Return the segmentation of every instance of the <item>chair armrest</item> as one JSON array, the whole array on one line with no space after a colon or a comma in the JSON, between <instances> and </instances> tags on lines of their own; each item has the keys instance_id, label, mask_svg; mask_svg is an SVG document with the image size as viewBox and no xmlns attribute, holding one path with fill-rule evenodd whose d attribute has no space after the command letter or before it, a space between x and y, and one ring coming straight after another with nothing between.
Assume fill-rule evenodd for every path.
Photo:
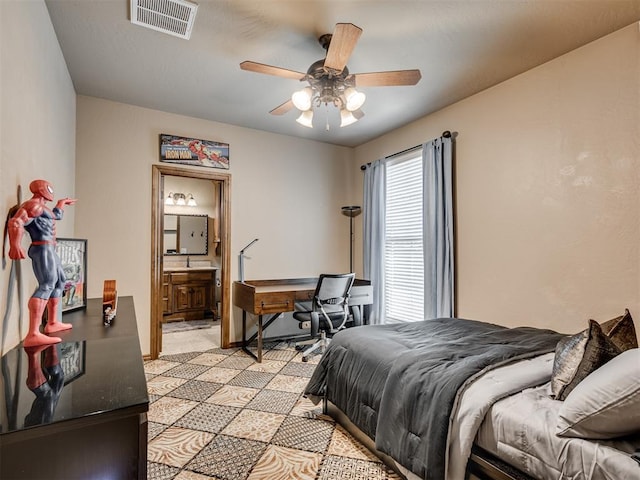
<instances>
[{"instance_id":1,"label":"chair armrest","mask_svg":"<svg viewBox=\"0 0 640 480\"><path fill-rule=\"evenodd\" d=\"M311 322L311 326L310 333L311 337L317 337L319 333L319 329L320 321L318 312L312 311L311 313L310 311Z\"/></svg>"}]
</instances>

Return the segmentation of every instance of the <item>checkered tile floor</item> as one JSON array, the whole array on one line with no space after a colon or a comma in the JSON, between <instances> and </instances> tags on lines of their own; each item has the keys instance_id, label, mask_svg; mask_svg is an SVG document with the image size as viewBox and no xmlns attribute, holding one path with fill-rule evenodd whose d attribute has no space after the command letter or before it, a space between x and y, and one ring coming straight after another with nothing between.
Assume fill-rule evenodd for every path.
<instances>
[{"instance_id":1,"label":"checkered tile floor","mask_svg":"<svg viewBox=\"0 0 640 480\"><path fill-rule=\"evenodd\" d=\"M213 350L164 356L144 364L151 403L149 413L148 480L155 480L268 480L313 479L324 480L349 479L357 480L400 479L331 418L321 414L320 408L301 396L319 358L303 364L300 354L285 343L266 345L262 363L257 363L240 349Z\"/></svg>"}]
</instances>

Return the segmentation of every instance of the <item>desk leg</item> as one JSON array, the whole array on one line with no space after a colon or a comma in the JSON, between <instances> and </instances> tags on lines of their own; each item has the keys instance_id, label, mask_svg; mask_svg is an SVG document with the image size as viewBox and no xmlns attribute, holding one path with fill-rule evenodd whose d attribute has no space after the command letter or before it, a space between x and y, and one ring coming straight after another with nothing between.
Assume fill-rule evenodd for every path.
<instances>
[{"instance_id":1,"label":"desk leg","mask_svg":"<svg viewBox=\"0 0 640 480\"><path fill-rule=\"evenodd\" d=\"M246 339L245 313L243 310L243 350L250 355L255 358L258 362L262 362L263 338L263 332L279 317L280 313L275 313L263 324L263 315L258 315L257 330L250 338ZM250 351L248 347L255 340L257 340L257 355Z\"/></svg>"},{"instance_id":2,"label":"desk leg","mask_svg":"<svg viewBox=\"0 0 640 480\"><path fill-rule=\"evenodd\" d=\"M246 338L246 320L247 314L245 310L243 310L242 313L242 350L244 351L248 354L255 357L248 347L248 343L249 343Z\"/></svg>"},{"instance_id":3,"label":"desk leg","mask_svg":"<svg viewBox=\"0 0 640 480\"><path fill-rule=\"evenodd\" d=\"M258 363L262 363L263 337L263 315L258 315L257 332L251 338L247 339L246 334L247 329L246 324L247 313L243 309L242 316L242 348L246 353L255 358ZM257 350L255 355L248 347L250 343L257 338ZM273 319L266 323L268 326ZM278 316L275 314L274 318Z\"/></svg>"},{"instance_id":4,"label":"desk leg","mask_svg":"<svg viewBox=\"0 0 640 480\"><path fill-rule=\"evenodd\" d=\"M263 336L263 316L259 315L258 319L257 344L257 362L260 363L262 362Z\"/></svg>"},{"instance_id":5,"label":"desk leg","mask_svg":"<svg viewBox=\"0 0 640 480\"><path fill-rule=\"evenodd\" d=\"M242 312L242 346L245 350L247 346L246 335L246 312L244 309Z\"/></svg>"}]
</instances>

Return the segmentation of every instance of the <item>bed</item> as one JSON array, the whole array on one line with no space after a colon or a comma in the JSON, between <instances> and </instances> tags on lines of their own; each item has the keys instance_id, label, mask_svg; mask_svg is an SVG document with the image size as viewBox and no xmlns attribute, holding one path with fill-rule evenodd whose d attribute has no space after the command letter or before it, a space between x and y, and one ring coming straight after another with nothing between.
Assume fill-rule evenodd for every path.
<instances>
[{"instance_id":1,"label":"bed","mask_svg":"<svg viewBox=\"0 0 640 480\"><path fill-rule=\"evenodd\" d=\"M463 480L471 474L479 478L523 479L536 478L607 479L640 478L640 465L630 456L640 445L640 435L602 442L557 437L550 425L555 426L559 402L549 398L549 384L557 345L568 337L553 331L527 327L509 328L472 320L446 318L411 323L357 327L338 333L320 361L304 393L315 402L323 401L327 411L391 466L408 479L446 480ZM573 465L555 465L555 448L566 449ZM586 465L595 468L589 476L580 476L578 471ZM540 428L543 433L531 431L532 425ZM599 472L608 468L613 474ZM538 441L545 437L549 443Z\"/></svg>"}]
</instances>

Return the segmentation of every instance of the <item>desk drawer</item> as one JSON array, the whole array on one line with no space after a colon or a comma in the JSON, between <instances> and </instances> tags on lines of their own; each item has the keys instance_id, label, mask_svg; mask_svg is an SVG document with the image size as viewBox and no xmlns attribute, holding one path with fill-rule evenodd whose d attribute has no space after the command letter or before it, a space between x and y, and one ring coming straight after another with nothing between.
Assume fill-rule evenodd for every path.
<instances>
[{"instance_id":1,"label":"desk drawer","mask_svg":"<svg viewBox=\"0 0 640 480\"><path fill-rule=\"evenodd\" d=\"M288 292L282 293L272 293L262 295L257 295L254 307L254 311L258 314L278 313L283 312L292 311L294 308L294 295Z\"/></svg>"},{"instance_id":2,"label":"desk drawer","mask_svg":"<svg viewBox=\"0 0 640 480\"><path fill-rule=\"evenodd\" d=\"M314 298L315 289L311 289L313 290L300 290L295 292L295 301L300 301L304 302L306 301L310 301Z\"/></svg>"},{"instance_id":3,"label":"desk drawer","mask_svg":"<svg viewBox=\"0 0 640 480\"><path fill-rule=\"evenodd\" d=\"M367 305L373 303L373 294L371 286L353 286L351 290L351 294L349 300L349 305L353 306L358 305Z\"/></svg>"}]
</instances>

